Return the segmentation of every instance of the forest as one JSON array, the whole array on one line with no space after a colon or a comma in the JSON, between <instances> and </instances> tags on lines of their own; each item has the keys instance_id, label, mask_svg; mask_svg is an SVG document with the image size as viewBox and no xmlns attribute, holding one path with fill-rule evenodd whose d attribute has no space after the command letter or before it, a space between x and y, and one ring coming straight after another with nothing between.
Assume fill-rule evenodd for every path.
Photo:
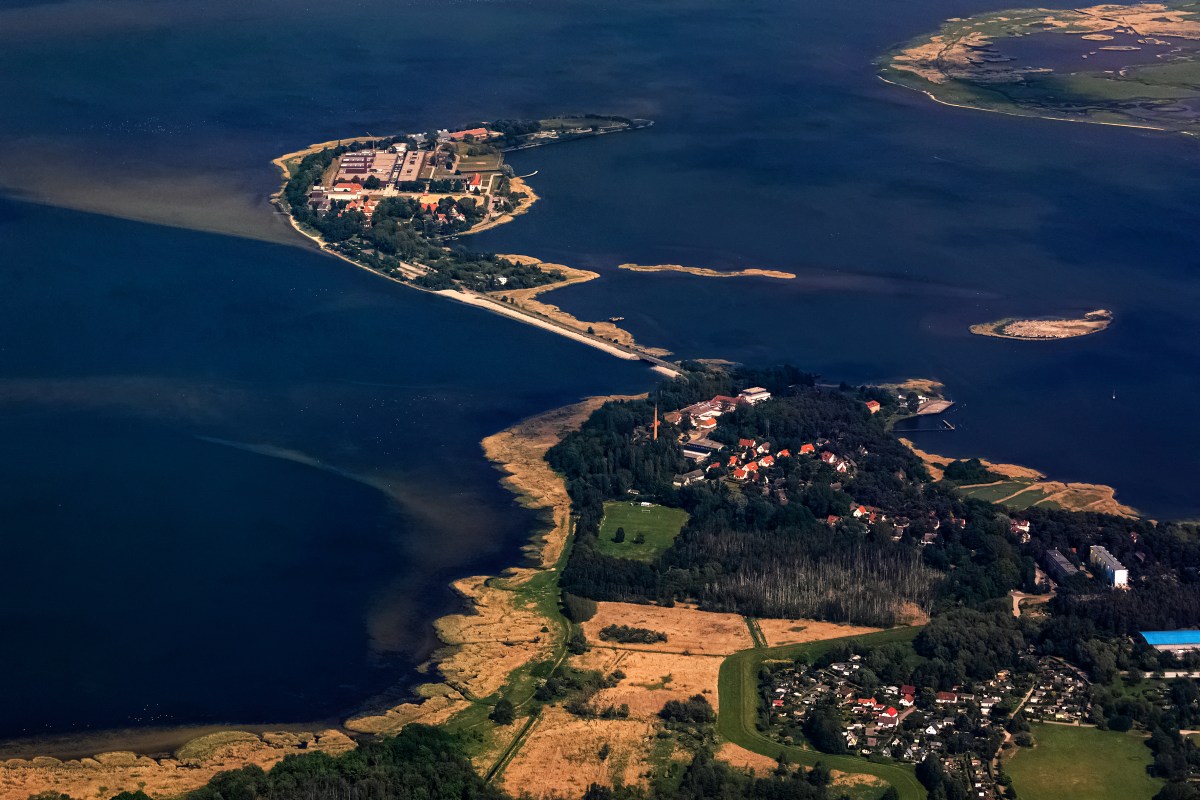
<instances>
[{"instance_id":1,"label":"forest","mask_svg":"<svg viewBox=\"0 0 1200 800\"><path fill-rule=\"evenodd\" d=\"M780 460L778 491L764 493L745 487L740 491L716 480L675 490L671 476L689 469L672 426L656 441L640 441L635 434L651 421L653 401L609 403L547 455L551 464L565 475L578 519L576 545L562 579L566 591L595 599L652 602L696 601L705 609L764 616L798 616L875 625L894 624L906 606L921 608L931 605L941 571L927 563L912 538L966 513L951 494L925 486L929 476L920 461L888 432L882 420L868 413L858 392L816 387L814 377L789 367L729 371L699 367L662 386L656 397L661 409L679 408L714 395L730 395L752 384L768 388L777 399L724 414L710 438L733 445L741 438L770 439L775 447L798 451L803 442L817 440L835 454L855 460L854 474L846 479L817 459ZM605 500L626 496L631 491L689 512L690 520L672 546L652 564L617 558L601 553L595 544ZM844 515L854 503L868 503L906 520L909 535L894 543L890 524L867 525ZM1000 595L1012 586L1005 583L989 590ZM840 516L836 526L826 523L830 513ZM1019 579L1020 568L1008 571Z\"/></svg>"}]
</instances>

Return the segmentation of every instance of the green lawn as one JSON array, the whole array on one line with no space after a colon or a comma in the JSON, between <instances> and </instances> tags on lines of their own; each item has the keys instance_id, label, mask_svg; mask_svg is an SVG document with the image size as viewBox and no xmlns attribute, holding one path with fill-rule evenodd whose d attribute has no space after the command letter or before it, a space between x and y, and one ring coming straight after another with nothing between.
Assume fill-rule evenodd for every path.
<instances>
[{"instance_id":1,"label":"green lawn","mask_svg":"<svg viewBox=\"0 0 1200 800\"><path fill-rule=\"evenodd\" d=\"M1008 760L1005 770L1012 778L1019 797L1023 800L1059 800L1076 797L1091 800L1150 800L1164 783L1148 776L1144 770L1151 761L1151 754L1142 735L1102 731L1095 728L1035 723L1031 728L1036 747L1020 750Z\"/></svg>"},{"instance_id":2,"label":"green lawn","mask_svg":"<svg viewBox=\"0 0 1200 800\"><path fill-rule=\"evenodd\" d=\"M1030 485L1026 482L1018 481L1005 481L995 484L971 485L960 487L959 491L970 498L992 503L1021 491Z\"/></svg>"},{"instance_id":3,"label":"green lawn","mask_svg":"<svg viewBox=\"0 0 1200 800\"><path fill-rule=\"evenodd\" d=\"M1044 506L1047 505L1043 502L1048 497L1047 493L1041 489L1029 489L1022 493L1011 498L1002 504L1006 507L1015 510L1022 510L1040 504Z\"/></svg>"},{"instance_id":4,"label":"green lawn","mask_svg":"<svg viewBox=\"0 0 1200 800\"><path fill-rule=\"evenodd\" d=\"M784 752L791 763L810 765L820 762L831 768L846 772L873 775L886 781L896 788L901 800L924 800L928 794L917 780L912 765L872 762L855 756L843 755L829 755L780 743L758 731L756 727L758 696L758 672L763 662L769 660L793 659L802 652L817 656L839 642L855 639L863 643L881 644L912 641L919 628L897 628L873 634L805 644L745 650L729 656L721 665L718 684L719 699L718 732L725 739L752 751L775 759Z\"/></svg>"},{"instance_id":5,"label":"green lawn","mask_svg":"<svg viewBox=\"0 0 1200 800\"><path fill-rule=\"evenodd\" d=\"M599 550L607 555L650 562L670 546L688 519L688 514L683 510L659 506L643 507L638 502L620 501L605 502L605 512L599 535ZM615 543L613 538L618 528L624 528L626 535L624 543ZM644 544L634 544L639 533L645 537Z\"/></svg>"}]
</instances>

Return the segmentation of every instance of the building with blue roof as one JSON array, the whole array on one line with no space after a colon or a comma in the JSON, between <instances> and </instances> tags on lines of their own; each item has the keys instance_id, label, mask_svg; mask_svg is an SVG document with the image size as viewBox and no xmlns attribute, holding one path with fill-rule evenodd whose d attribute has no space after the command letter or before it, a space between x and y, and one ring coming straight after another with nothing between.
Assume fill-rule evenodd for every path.
<instances>
[{"instance_id":1,"label":"building with blue roof","mask_svg":"<svg viewBox=\"0 0 1200 800\"><path fill-rule=\"evenodd\" d=\"M1200 630L1178 630L1174 631L1146 631L1140 633L1148 644L1157 650L1178 653L1200 650Z\"/></svg>"}]
</instances>

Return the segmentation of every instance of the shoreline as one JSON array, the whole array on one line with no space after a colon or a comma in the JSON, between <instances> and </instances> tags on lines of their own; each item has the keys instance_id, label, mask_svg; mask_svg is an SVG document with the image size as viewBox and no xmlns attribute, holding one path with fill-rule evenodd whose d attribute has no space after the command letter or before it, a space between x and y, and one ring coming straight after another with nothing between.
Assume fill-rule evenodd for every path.
<instances>
[{"instance_id":1,"label":"shoreline","mask_svg":"<svg viewBox=\"0 0 1200 800\"><path fill-rule=\"evenodd\" d=\"M409 723L447 724L460 714L490 709L487 698L512 685L520 672L538 661L564 658L567 633L559 619L553 618L528 597L539 582L555 579L565 561L573 531L570 500L565 482L545 461L545 453L607 401L642 399L644 395L597 396L531 416L480 441L485 458L502 474L499 481L522 507L544 512L546 518L531 533L522 550L527 564L511 566L499 574L464 577L451 584L464 600L464 610L439 618L433 623L444 646L430 659L441 679L416 687L421 700L361 714L346 721L344 727L360 733L393 734Z\"/></svg>"},{"instance_id":2,"label":"shoreline","mask_svg":"<svg viewBox=\"0 0 1200 800\"><path fill-rule=\"evenodd\" d=\"M479 446L501 475L500 482L522 506L546 512L546 524L537 526L521 549L530 564L510 567L498 576L467 576L451 584L463 600L463 610L436 619L433 624L443 645L428 662L437 668L438 679L414 688L419 699L351 716L340 723L211 725L105 730L66 736L55 744L53 736L8 740L13 749L0 758L0 800L24 800L41 791L52 791L78 797L95 796L100 785L112 792L142 790L155 796L176 795L199 788L219 772L251 765L268 769L287 755L320 750L335 754L356 748L355 735L387 735L412 722L438 725L473 707L491 708L484 699L504 686L513 674L555 649L565 653L566 631L547 636L557 624L521 598L532 581L555 575L566 553L572 530L566 485L544 460L545 453L567 433L579 427L604 401L642 398L646 395L597 396L531 416L483 440Z\"/></svg>"},{"instance_id":3,"label":"shoreline","mask_svg":"<svg viewBox=\"0 0 1200 800\"><path fill-rule=\"evenodd\" d=\"M1037 507L1044 503L1052 503L1066 511L1103 513L1130 518L1142 518L1137 510L1117 500L1115 487L1098 484L1049 480L1045 474L1036 469L1020 465L992 462L980 457L979 462L988 470L1002 477L991 483L962 485L959 490L972 490L1012 483L1013 492L995 501L996 505L1003 506L1003 501L1027 492L1041 493L1045 496L1027 507ZM935 454L918 448L912 440L898 436L899 441L920 458L936 481L942 480L942 466L957 460L967 460ZM1015 514L1021 509L1014 509Z\"/></svg>"},{"instance_id":4,"label":"shoreline","mask_svg":"<svg viewBox=\"0 0 1200 800\"><path fill-rule=\"evenodd\" d=\"M1004 318L996 321L971 325L969 329L972 334L1019 341L1054 341L1091 335L1105 330L1111 326L1114 318L1112 312L1105 309L1097 309L1077 318Z\"/></svg>"},{"instance_id":5,"label":"shoreline","mask_svg":"<svg viewBox=\"0 0 1200 800\"><path fill-rule=\"evenodd\" d=\"M628 264L618 264L618 269L645 273L668 272L678 272L696 276L720 278L753 277L760 277L785 280L795 279L797 275L793 273L777 270L753 268L731 271L721 271L708 268L692 267L675 264L649 265Z\"/></svg>"}]
</instances>

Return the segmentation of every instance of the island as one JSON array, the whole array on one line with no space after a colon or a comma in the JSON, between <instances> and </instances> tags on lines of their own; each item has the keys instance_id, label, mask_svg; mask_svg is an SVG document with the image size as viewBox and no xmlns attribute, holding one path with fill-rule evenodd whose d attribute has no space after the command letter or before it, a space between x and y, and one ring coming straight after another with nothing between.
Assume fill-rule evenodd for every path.
<instances>
[{"instance_id":1,"label":"island","mask_svg":"<svg viewBox=\"0 0 1200 800\"><path fill-rule=\"evenodd\" d=\"M880 75L887 82L917 90L939 103L965 108L1050 119L1145 128L1200 135L1200 4L1193 2L1162 2L1057 9L1031 8L993 12L967 18L951 18L935 33L920 36L891 50L879 59Z\"/></svg>"},{"instance_id":2,"label":"island","mask_svg":"<svg viewBox=\"0 0 1200 800\"><path fill-rule=\"evenodd\" d=\"M970 326L971 333L978 335L1026 341L1045 341L1086 336L1105 330L1112 324L1113 316L1109 310L1099 309L1087 313L1077 318L1009 318Z\"/></svg>"}]
</instances>

